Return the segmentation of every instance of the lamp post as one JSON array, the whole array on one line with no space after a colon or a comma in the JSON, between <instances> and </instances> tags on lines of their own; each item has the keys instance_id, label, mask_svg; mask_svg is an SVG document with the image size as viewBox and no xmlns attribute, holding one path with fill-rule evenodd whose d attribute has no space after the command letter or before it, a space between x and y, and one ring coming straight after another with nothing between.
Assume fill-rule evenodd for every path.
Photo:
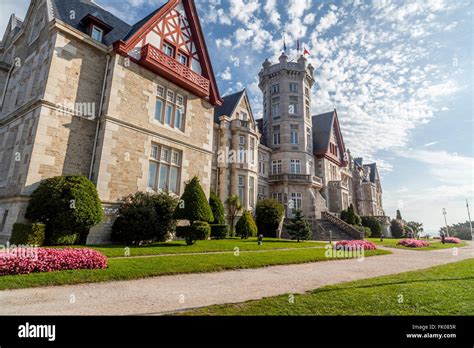
<instances>
[{"instance_id":1,"label":"lamp post","mask_svg":"<svg viewBox=\"0 0 474 348\"><path fill-rule=\"evenodd\" d=\"M446 234L449 238L449 230L447 222L447 217L446 219L447 212L445 208L443 208L443 213L445 221L446 229Z\"/></svg>"}]
</instances>

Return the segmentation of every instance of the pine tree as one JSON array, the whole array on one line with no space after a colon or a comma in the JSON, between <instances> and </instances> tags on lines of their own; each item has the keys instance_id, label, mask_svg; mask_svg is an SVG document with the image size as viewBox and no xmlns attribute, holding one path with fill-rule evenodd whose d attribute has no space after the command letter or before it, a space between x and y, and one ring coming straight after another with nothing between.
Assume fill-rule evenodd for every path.
<instances>
[{"instance_id":1,"label":"pine tree","mask_svg":"<svg viewBox=\"0 0 474 348\"><path fill-rule=\"evenodd\" d=\"M286 225L287 231L292 239L297 239L298 243L301 240L306 240L311 238L312 232L310 227L307 221L305 220L301 210L295 210L294 213L294 218L289 221Z\"/></svg>"},{"instance_id":2,"label":"pine tree","mask_svg":"<svg viewBox=\"0 0 474 348\"><path fill-rule=\"evenodd\" d=\"M174 218L178 220L188 220L192 225L194 221L213 222L213 213L199 181L198 177L194 177L187 183L179 204L174 213Z\"/></svg>"}]
</instances>

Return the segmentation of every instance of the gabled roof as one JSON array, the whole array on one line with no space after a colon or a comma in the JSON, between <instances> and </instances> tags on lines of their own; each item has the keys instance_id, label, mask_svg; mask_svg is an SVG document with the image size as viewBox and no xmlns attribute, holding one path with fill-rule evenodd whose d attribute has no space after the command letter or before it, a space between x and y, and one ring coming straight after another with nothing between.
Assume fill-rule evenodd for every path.
<instances>
[{"instance_id":1,"label":"gabled roof","mask_svg":"<svg viewBox=\"0 0 474 348\"><path fill-rule=\"evenodd\" d=\"M90 0L51 0L52 8L54 17L62 21L76 29L85 33L87 33L87 29L81 21L86 15L91 15L98 18L113 28L110 32L104 35L104 44L109 45L122 38L131 30L131 26L112 14ZM71 11L75 11L75 16L71 19Z\"/></svg>"},{"instance_id":2,"label":"gabled roof","mask_svg":"<svg viewBox=\"0 0 474 348\"><path fill-rule=\"evenodd\" d=\"M230 117L234 112L236 108L240 102L245 93L245 89L243 90L226 96L222 98L223 101L221 106L216 107L214 110L214 122L216 123L220 123L219 117L220 119L220 117L225 115Z\"/></svg>"},{"instance_id":3,"label":"gabled roof","mask_svg":"<svg viewBox=\"0 0 474 348\"><path fill-rule=\"evenodd\" d=\"M210 81L210 94L209 98L211 103L216 106L221 105L222 101L219 93L217 84L211 63L204 36L195 5L194 0L168 0L165 4L161 4L159 8L131 27L123 37L114 43L114 47L120 54L128 54L145 35L153 29L155 23L165 17L165 15L181 2L183 6L189 21L192 34L197 50L202 70L202 75Z\"/></svg>"},{"instance_id":4,"label":"gabled roof","mask_svg":"<svg viewBox=\"0 0 474 348\"><path fill-rule=\"evenodd\" d=\"M333 129L337 132L335 135L338 141L340 152L340 156L339 161L344 165L344 159L343 155L345 152L345 146L340 128L336 110L333 111L313 116L312 115L313 133L313 151L315 155L324 156L330 152L329 147L331 136Z\"/></svg>"}]
</instances>

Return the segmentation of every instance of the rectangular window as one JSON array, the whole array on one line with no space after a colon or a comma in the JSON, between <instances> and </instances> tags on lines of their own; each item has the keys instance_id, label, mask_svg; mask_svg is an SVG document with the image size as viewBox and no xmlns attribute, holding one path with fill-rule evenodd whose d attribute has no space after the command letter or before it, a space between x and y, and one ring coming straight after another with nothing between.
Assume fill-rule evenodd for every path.
<instances>
[{"instance_id":1,"label":"rectangular window","mask_svg":"<svg viewBox=\"0 0 474 348\"><path fill-rule=\"evenodd\" d=\"M291 125L290 128L291 129L290 134L291 138L290 136L291 144L297 145L298 143L299 145L299 134L298 129L299 131L299 126L297 125Z\"/></svg>"},{"instance_id":2,"label":"rectangular window","mask_svg":"<svg viewBox=\"0 0 474 348\"><path fill-rule=\"evenodd\" d=\"M92 30L91 37L95 40L99 42L102 42L103 35L103 31L102 29L95 26L92 26Z\"/></svg>"},{"instance_id":3,"label":"rectangular window","mask_svg":"<svg viewBox=\"0 0 474 348\"><path fill-rule=\"evenodd\" d=\"M182 64L186 66L187 66L188 62L188 57L186 55L179 52L178 55L178 61Z\"/></svg>"},{"instance_id":4,"label":"rectangular window","mask_svg":"<svg viewBox=\"0 0 474 348\"><path fill-rule=\"evenodd\" d=\"M291 197L293 209L293 211L296 210L302 210L302 194L300 193L291 193Z\"/></svg>"},{"instance_id":5,"label":"rectangular window","mask_svg":"<svg viewBox=\"0 0 474 348\"><path fill-rule=\"evenodd\" d=\"M275 160L273 161L272 162L272 174L276 175L277 174L281 174L282 168L282 161L280 160Z\"/></svg>"},{"instance_id":6,"label":"rectangular window","mask_svg":"<svg viewBox=\"0 0 474 348\"><path fill-rule=\"evenodd\" d=\"M167 55L174 58L174 54L175 50L173 46L166 43L163 43L163 52Z\"/></svg>"},{"instance_id":7,"label":"rectangular window","mask_svg":"<svg viewBox=\"0 0 474 348\"><path fill-rule=\"evenodd\" d=\"M290 92L298 92L298 84L296 83L289 83L289 88Z\"/></svg>"},{"instance_id":8,"label":"rectangular window","mask_svg":"<svg viewBox=\"0 0 474 348\"><path fill-rule=\"evenodd\" d=\"M281 141L280 134L280 126L278 125L273 127L273 145L280 145L280 139Z\"/></svg>"},{"instance_id":9,"label":"rectangular window","mask_svg":"<svg viewBox=\"0 0 474 348\"><path fill-rule=\"evenodd\" d=\"M241 145L245 145L245 136L241 136L243 135L239 136L239 144Z\"/></svg>"},{"instance_id":10,"label":"rectangular window","mask_svg":"<svg viewBox=\"0 0 474 348\"><path fill-rule=\"evenodd\" d=\"M155 120L162 122L163 103L163 102L161 99L157 99L155 105Z\"/></svg>"},{"instance_id":11,"label":"rectangular window","mask_svg":"<svg viewBox=\"0 0 474 348\"><path fill-rule=\"evenodd\" d=\"M181 167L181 154L179 151L157 145L152 145L151 150L148 174L148 188L157 191L159 190L164 191L168 191L175 194L179 194L179 182Z\"/></svg>"},{"instance_id":12,"label":"rectangular window","mask_svg":"<svg viewBox=\"0 0 474 348\"><path fill-rule=\"evenodd\" d=\"M252 177L250 177L249 180L249 205L250 207L254 207L255 203L255 179Z\"/></svg>"},{"instance_id":13,"label":"rectangular window","mask_svg":"<svg viewBox=\"0 0 474 348\"><path fill-rule=\"evenodd\" d=\"M245 150L244 146L240 146L239 149L239 163L245 163Z\"/></svg>"},{"instance_id":14,"label":"rectangular window","mask_svg":"<svg viewBox=\"0 0 474 348\"><path fill-rule=\"evenodd\" d=\"M164 99L165 97L165 88L163 86L159 85L157 87L157 96Z\"/></svg>"},{"instance_id":15,"label":"rectangular window","mask_svg":"<svg viewBox=\"0 0 474 348\"><path fill-rule=\"evenodd\" d=\"M281 203L283 203L283 194L281 193L272 193L272 198L276 200Z\"/></svg>"},{"instance_id":16,"label":"rectangular window","mask_svg":"<svg viewBox=\"0 0 474 348\"><path fill-rule=\"evenodd\" d=\"M260 154L259 157L259 174L264 175L265 175L266 169L265 160L265 156L262 154Z\"/></svg>"},{"instance_id":17,"label":"rectangular window","mask_svg":"<svg viewBox=\"0 0 474 348\"><path fill-rule=\"evenodd\" d=\"M273 98L272 99L272 114L273 118L275 118L279 117L280 113L280 99L279 97L275 97Z\"/></svg>"},{"instance_id":18,"label":"rectangular window","mask_svg":"<svg viewBox=\"0 0 474 348\"><path fill-rule=\"evenodd\" d=\"M169 162L169 150L165 148L162 148L161 153L161 161L168 162Z\"/></svg>"},{"instance_id":19,"label":"rectangular window","mask_svg":"<svg viewBox=\"0 0 474 348\"><path fill-rule=\"evenodd\" d=\"M151 158L156 159L154 160L159 160L158 153L159 155L159 147L155 145L152 145L151 150Z\"/></svg>"},{"instance_id":20,"label":"rectangular window","mask_svg":"<svg viewBox=\"0 0 474 348\"><path fill-rule=\"evenodd\" d=\"M154 162L150 162L149 164L148 181L148 187L154 189L156 188L157 180L158 167L158 163Z\"/></svg>"},{"instance_id":21,"label":"rectangular window","mask_svg":"<svg viewBox=\"0 0 474 348\"><path fill-rule=\"evenodd\" d=\"M311 149L312 147L312 139L311 128L307 127L306 131L307 133L307 149Z\"/></svg>"},{"instance_id":22,"label":"rectangular window","mask_svg":"<svg viewBox=\"0 0 474 348\"><path fill-rule=\"evenodd\" d=\"M173 106L169 104L167 104L166 109L165 120L165 124L171 126L171 123L173 111Z\"/></svg>"},{"instance_id":23,"label":"rectangular window","mask_svg":"<svg viewBox=\"0 0 474 348\"><path fill-rule=\"evenodd\" d=\"M243 205L244 203L244 199L245 181L245 177L240 175L239 175L238 179L239 181L239 185L238 192L241 204Z\"/></svg>"},{"instance_id":24,"label":"rectangular window","mask_svg":"<svg viewBox=\"0 0 474 348\"><path fill-rule=\"evenodd\" d=\"M275 84L271 86L271 90L272 94L276 94L280 92L280 88L279 84Z\"/></svg>"},{"instance_id":25,"label":"rectangular window","mask_svg":"<svg viewBox=\"0 0 474 348\"><path fill-rule=\"evenodd\" d=\"M298 97L296 96L290 96L289 109L288 107L289 113L290 114L296 114L298 111Z\"/></svg>"},{"instance_id":26,"label":"rectangular window","mask_svg":"<svg viewBox=\"0 0 474 348\"><path fill-rule=\"evenodd\" d=\"M293 159L291 160L290 161L290 172L293 174L301 174L301 161L299 160Z\"/></svg>"}]
</instances>

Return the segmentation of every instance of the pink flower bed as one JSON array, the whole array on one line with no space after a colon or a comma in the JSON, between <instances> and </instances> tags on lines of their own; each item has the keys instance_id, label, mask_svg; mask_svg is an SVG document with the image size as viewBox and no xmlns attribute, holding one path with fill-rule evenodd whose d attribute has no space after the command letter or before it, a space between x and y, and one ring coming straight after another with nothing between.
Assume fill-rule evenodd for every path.
<instances>
[{"instance_id":1,"label":"pink flower bed","mask_svg":"<svg viewBox=\"0 0 474 348\"><path fill-rule=\"evenodd\" d=\"M338 241L336 244L336 248L343 246L345 250L346 249L351 249L349 250L355 249L372 250L376 250L377 248L375 244L369 241L361 240L341 240L343 241Z\"/></svg>"},{"instance_id":2,"label":"pink flower bed","mask_svg":"<svg viewBox=\"0 0 474 348\"><path fill-rule=\"evenodd\" d=\"M407 247L416 248L427 247L431 245L426 241L419 240L415 239L403 239L398 242L397 245L401 245Z\"/></svg>"},{"instance_id":3,"label":"pink flower bed","mask_svg":"<svg viewBox=\"0 0 474 348\"><path fill-rule=\"evenodd\" d=\"M65 270L94 269L105 269L107 266L107 258L99 252L91 249L83 248L66 248L62 249L44 248L16 248L0 252L0 276L5 275L27 274L34 272L49 272Z\"/></svg>"},{"instance_id":4,"label":"pink flower bed","mask_svg":"<svg viewBox=\"0 0 474 348\"><path fill-rule=\"evenodd\" d=\"M461 242L462 241L458 238L454 237L446 237L445 239L445 243L449 243L460 244Z\"/></svg>"}]
</instances>

